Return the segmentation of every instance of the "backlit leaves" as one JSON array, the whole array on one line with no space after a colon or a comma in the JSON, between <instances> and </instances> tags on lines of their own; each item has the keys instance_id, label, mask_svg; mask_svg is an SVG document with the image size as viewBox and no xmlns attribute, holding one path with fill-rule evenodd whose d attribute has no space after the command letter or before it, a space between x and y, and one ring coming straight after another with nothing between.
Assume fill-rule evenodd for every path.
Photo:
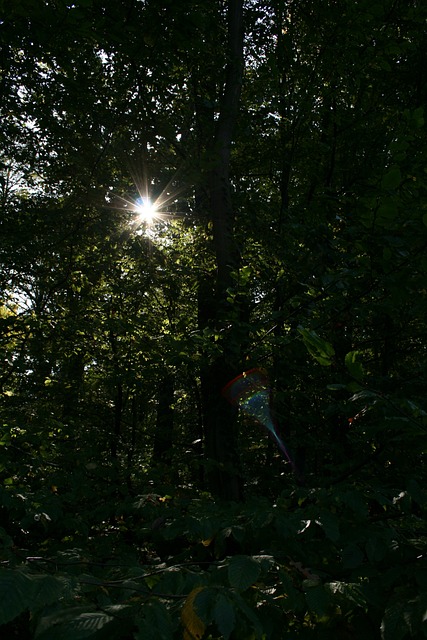
<instances>
[{"instance_id":1,"label":"backlit leaves","mask_svg":"<svg viewBox=\"0 0 427 640\"><path fill-rule=\"evenodd\" d=\"M319 336L314 330L310 330L303 327L299 326L298 331L301 335L308 351L312 356L316 360L323 366L331 366L335 352L334 347L327 341Z\"/></svg>"}]
</instances>

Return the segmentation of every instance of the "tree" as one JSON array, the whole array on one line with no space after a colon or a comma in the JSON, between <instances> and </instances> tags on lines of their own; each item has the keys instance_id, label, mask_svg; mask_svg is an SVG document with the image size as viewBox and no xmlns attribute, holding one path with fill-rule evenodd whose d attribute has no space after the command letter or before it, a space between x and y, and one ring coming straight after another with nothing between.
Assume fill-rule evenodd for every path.
<instances>
[{"instance_id":1,"label":"tree","mask_svg":"<svg viewBox=\"0 0 427 640\"><path fill-rule=\"evenodd\" d=\"M0 350L2 360L0 417L0 538L2 558L0 624L6 636L150 638L154 628L161 637L252 638L360 637L404 640L425 635L425 411L424 319L426 310L425 45L426 9L418 2L265 2L258 0L105 3L100 0L29 2L21 0L2 17L2 148ZM267 369L277 425L298 466L297 478L258 423L226 401L221 389L241 372L255 367ZM151 224L138 219L138 197L150 197L158 208Z\"/></svg>"},{"instance_id":2,"label":"tree","mask_svg":"<svg viewBox=\"0 0 427 640\"><path fill-rule=\"evenodd\" d=\"M211 489L221 498L237 500L241 498L242 488L239 476L236 422L236 415L220 392L230 379L237 373L240 362L240 312L236 299L230 304L230 290L234 285L233 274L238 266L234 230L234 216L230 167L232 145L238 111L243 72L243 3L239 0L233 0L228 3L227 11L228 38L226 71L223 92L219 100L219 113L213 136L209 143L212 149L207 179L208 204L212 226L213 243L215 254L216 277L209 289L200 287L200 303L202 319L218 334L223 333L222 350L218 357L207 365L202 373L202 388L205 416L206 457L211 460L214 466L209 474Z\"/></svg>"}]
</instances>

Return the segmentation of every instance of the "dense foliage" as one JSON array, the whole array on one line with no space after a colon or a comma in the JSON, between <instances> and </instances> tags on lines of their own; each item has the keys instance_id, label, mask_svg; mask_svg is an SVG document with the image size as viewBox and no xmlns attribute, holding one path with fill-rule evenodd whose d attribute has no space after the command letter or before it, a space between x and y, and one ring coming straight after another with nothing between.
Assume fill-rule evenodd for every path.
<instances>
[{"instance_id":1,"label":"dense foliage","mask_svg":"<svg viewBox=\"0 0 427 640\"><path fill-rule=\"evenodd\" d=\"M395 640L427 637L426 478L427 153L425 111L427 96L427 6L420 0L244 0L75 0L16 0L0 5L1 78L0 227L0 632L3 638L142 640L352 638ZM295 461L296 474L258 422L228 403L221 390L235 376L256 366L269 374L275 422ZM140 197L156 202L153 220L138 218Z\"/></svg>"}]
</instances>

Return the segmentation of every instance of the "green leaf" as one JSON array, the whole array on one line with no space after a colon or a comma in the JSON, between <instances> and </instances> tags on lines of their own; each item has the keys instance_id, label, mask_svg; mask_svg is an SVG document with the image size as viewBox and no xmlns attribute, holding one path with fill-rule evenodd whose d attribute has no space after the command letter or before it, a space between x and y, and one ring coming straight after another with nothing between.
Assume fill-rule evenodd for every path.
<instances>
[{"instance_id":1,"label":"green leaf","mask_svg":"<svg viewBox=\"0 0 427 640\"><path fill-rule=\"evenodd\" d=\"M402 610L405 606L404 604L394 603L394 605L389 607L385 612L385 614L381 623L381 640L401 640L411 634L410 633L410 627L407 621L407 619Z\"/></svg>"},{"instance_id":2,"label":"green leaf","mask_svg":"<svg viewBox=\"0 0 427 640\"><path fill-rule=\"evenodd\" d=\"M394 139L390 144L389 148L391 153L394 154L401 152L403 152L407 150L409 146L409 143L404 139Z\"/></svg>"},{"instance_id":3,"label":"green leaf","mask_svg":"<svg viewBox=\"0 0 427 640\"><path fill-rule=\"evenodd\" d=\"M168 610L164 603L159 600L152 600L142 607L141 615L137 619L138 630L135 635L135 640L172 640L174 629L170 615Z\"/></svg>"},{"instance_id":4,"label":"green leaf","mask_svg":"<svg viewBox=\"0 0 427 640\"><path fill-rule=\"evenodd\" d=\"M257 616L251 608L247 604L243 598L239 593L235 593L234 598L236 605L249 621L251 624L255 634L255 637L258 638L265 637L263 633L263 627L261 622Z\"/></svg>"},{"instance_id":5,"label":"green leaf","mask_svg":"<svg viewBox=\"0 0 427 640\"><path fill-rule=\"evenodd\" d=\"M392 256L392 252L390 248L389 247L385 247L384 246L382 254L384 262L388 262L391 260Z\"/></svg>"},{"instance_id":6,"label":"green leaf","mask_svg":"<svg viewBox=\"0 0 427 640\"><path fill-rule=\"evenodd\" d=\"M360 585L356 583L349 583L338 581L326 583L325 587L334 595L338 594L345 598L349 602L358 607L366 608L367 603L366 598L362 591Z\"/></svg>"},{"instance_id":7,"label":"green leaf","mask_svg":"<svg viewBox=\"0 0 427 640\"><path fill-rule=\"evenodd\" d=\"M128 633L133 625L133 622L129 615L130 607L126 605L113 605L102 611L88 611L87 607L74 607L70 609L63 608L54 614L42 617L34 635L37 640L71 640L85 640L89 638L96 638L96 640L108 640L115 637L120 633Z\"/></svg>"},{"instance_id":8,"label":"green leaf","mask_svg":"<svg viewBox=\"0 0 427 640\"><path fill-rule=\"evenodd\" d=\"M350 399L350 401L369 400L376 399L380 398L377 392L361 389L363 390L359 391L353 395Z\"/></svg>"},{"instance_id":9,"label":"green leaf","mask_svg":"<svg viewBox=\"0 0 427 640\"><path fill-rule=\"evenodd\" d=\"M415 109L412 115L412 120L414 124L415 128L420 128L424 126L425 119L424 118L424 107L417 107L419 108Z\"/></svg>"},{"instance_id":10,"label":"green leaf","mask_svg":"<svg viewBox=\"0 0 427 640\"><path fill-rule=\"evenodd\" d=\"M245 286L248 282L252 274L252 267L248 265L244 265L239 271L239 276L240 284L241 286Z\"/></svg>"},{"instance_id":11,"label":"green leaf","mask_svg":"<svg viewBox=\"0 0 427 640\"><path fill-rule=\"evenodd\" d=\"M365 520L368 515L368 509L366 500L364 495L360 492L356 490L348 490L341 494L340 493L340 497L344 503L350 508L359 519Z\"/></svg>"},{"instance_id":12,"label":"green leaf","mask_svg":"<svg viewBox=\"0 0 427 640\"><path fill-rule=\"evenodd\" d=\"M345 357L345 364L351 376L360 382L364 376L364 372L362 364L357 359L360 354L360 351L352 351L347 353Z\"/></svg>"},{"instance_id":13,"label":"green leaf","mask_svg":"<svg viewBox=\"0 0 427 640\"><path fill-rule=\"evenodd\" d=\"M295 612L299 611L300 612L305 609L304 597L301 591L295 587L292 579L288 573L283 570L279 570L279 578L283 586L283 591L285 595L286 599L286 604L287 610L295 611Z\"/></svg>"},{"instance_id":14,"label":"green leaf","mask_svg":"<svg viewBox=\"0 0 427 640\"><path fill-rule=\"evenodd\" d=\"M352 544L346 547L342 552L342 561L344 569L352 569L358 567L362 564L364 557L363 552L357 546Z\"/></svg>"},{"instance_id":15,"label":"green leaf","mask_svg":"<svg viewBox=\"0 0 427 640\"><path fill-rule=\"evenodd\" d=\"M213 619L213 612L217 595L217 587L208 587L204 588L200 587L196 587L195 591L197 591L194 598L194 611L205 625L209 625Z\"/></svg>"},{"instance_id":16,"label":"green leaf","mask_svg":"<svg viewBox=\"0 0 427 640\"><path fill-rule=\"evenodd\" d=\"M315 522L322 527L324 531L327 538L333 542L337 542L340 539L339 521L338 517L331 513L323 512Z\"/></svg>"},{"instance_id":17,"label":"green leaf","mask_svg":"<svg viewBox=\"0 0 427 640\"><path fill-rule=\"evenodd\" d=\"M347 386L344 384L338 383L332 383L334 384L329 384L325 387L329 390L334 391L339 391L346 390Z\"/></svg>"},{"instance_id":18,"label":"green leaf","mask_svg":"<svg viewBox=\"0 0 427 640\"><path fill-rule=\"evenodd\" d=\"M362 391L363 391L363 389L356 381L352 381L346 385L346 390L353 394L356 394Z\"/></svg>"},{"instance_id":19,"label":"green leaf","mask_svg":"<svg viewBox=\"0 0 427 640\"><path fill-rule=\"evenodd\" d=\"M388 549L387 541L379 536L371 535L367 541L365 548L367 556L371 563L375 563L379 562L384 559L387 553Z\"/></svg>"},{"instance_id":20,"label":"green leaf","mask_svg":"<svg viewBox=\"0 0 427 640\"><path fill-rule=\"evenodd\" d=\"M318 585L313 587L308 588L305 592L305 597L309 610L315 613L319 616L323 616L327 614L331 604L331 594L327 591L323 585Z\"/></svg>"},{"instance_id":21,"label":"green leaf","mask_svg":"<svg viewBox=\"0 0 427 640\"><path fill-rule=\"evenodd\" d=\"M71 595L71 590L72 581L68 579L46 575L35 575L27 574L19 570L0 569L0 625L4 624L12 620L24 611L28 610L35 611L45 605L55 602L61 598Z\"/></svg>"},{"instance_id":22,"label":"green leaf","mask_svg":"<svg viewBox=\"0 0 427 640\"><path fill-rule=\"evenodd\" d=\"M402 179L400 168L396 166L390 169L383 177L381 183L382 188L388 190L392 190L397 188L400 184Z\"/></svg>"},{"instance_id":23,"label":"green leaf","mask_svg":"<svg viewBox=\"0 0 427 640\"><path fill-rule=\"evenodd\" d=\"M28 576L19 571L0 569L0 626L12 620L28 608L31 602L32 590L32 583Z\"/></svg>"},{"instance_id":24,"label":"green leaf","mask_svg":"<svg viewBox=\"0 0 427 640\"><path fill-rule=\"evenodd\" d=\"M238 555L231 558L228 568L228 577L231 587L241 591L245 590L255 583L260 574L261 568L258 562L249 556Z\"/></svg>"},{"instance_id":25,"label":"green leaf","mask_svg":"<svg viewBox=\"0 0 427 640\"><path fill-rule=\"evenodd\" d=\"M224 593L220 593L216 599L213 615L215 622L222 637L226 640L229 638L234 629L236 620L235 612L235 608L233 604L230 600Z\"/></svg>"},{"instance_id":26,"label":"green leaf","mask_svg":"<svg viewBox=\"0 0 427 640\"><path fill-rule=\"evenodd\" d=\"M386 224L394 221L398 214L398 210L396 202L391 200L387 200L381 204L378 208L377 213L377 219L378 223L382 225L386 225Z\"/></svg>"},{"instance_id":27,"label":"green leaf","mask_svg":"<svg viewBox=\"0 0 427 640\"><path fill-rule=\"evenodd\" d=\"M308 330L299 325L298 330L302 337L305 345L310 354L315 359L323 366L331 366L335 352L335 351L332 345L321 337L313 330Z\"/></svg>"}]
</instances>

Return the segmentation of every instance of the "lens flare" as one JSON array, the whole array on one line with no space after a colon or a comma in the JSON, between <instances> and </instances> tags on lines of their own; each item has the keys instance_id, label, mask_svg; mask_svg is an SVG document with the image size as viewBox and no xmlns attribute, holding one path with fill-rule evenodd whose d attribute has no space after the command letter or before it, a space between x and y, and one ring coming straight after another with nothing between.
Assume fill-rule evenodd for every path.
<instances>
[{"instance_id":1,"label":"lens flare","mask_svg":"<svg viewBox=\"0 0 427 640\"><path fill-rule=\"evenodd\" d=\"M286 459L290 464L294 472L296 472L296 468L287 448L277 432L277 426L272 415L271 408L271 390L269 386L267 375L259 369L251 369L238 376L227 384L224 388L222 392L225 398L232 404L236 405L247 415L255 419L265 427L270 432Z\"/></svg>"}]
</instances>

